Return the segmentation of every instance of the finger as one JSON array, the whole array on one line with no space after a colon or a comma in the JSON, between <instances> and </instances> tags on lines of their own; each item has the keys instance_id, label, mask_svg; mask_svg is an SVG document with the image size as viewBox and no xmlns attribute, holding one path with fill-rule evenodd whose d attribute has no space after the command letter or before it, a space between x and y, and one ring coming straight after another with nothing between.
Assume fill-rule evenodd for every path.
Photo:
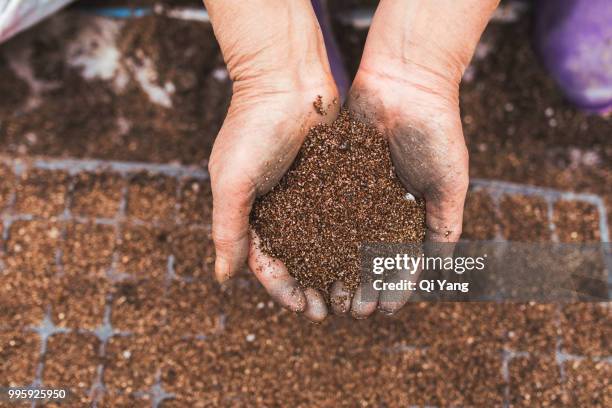
<instances>
[{"instance_id":1,"label":"finger","mask_svg":"<svg viewBox=\"0 0 612 408\"><path fill-rule=\"evenodd\" d=\"M306 307L304 311L304 316L313 322L318 323L323 321L327 316L328 312L325 300L323 296L320 292L315 289L311 288L306 288L304 292L306 299Z\"/></svg>"},{"instance_id":2,"label":"finger","mask_svg":"<svg viewBox=\"0 0 612 408\"><path fill-rule=\"evenodd\" d=\"M351 303L351 315L356 319L364 319L371 315L376 310L379 296L379 291L375 290L370 282L362 283L356 290Z\"/></svg>"},{"instance_id":3,"label":"finger","mask_svg":"<svg viewBox=\"0 0 612 408\"><path fill-rule=\"evenodd\" d=\"M215 247L215 275L218 282L223 283L233 276L244 267L249 252L249 214L253 203L254 191L251 185L247 182L241 182L239 177L234 177L229 173L217 176L215 171L211 169L211 181L213 200L212 235Z\"/></svg>"},{"instance_id":4,"label":"finger","mask_svg":"<svg viewBox=\"0 0 612 408\"><path fill-rule=\"evenodd\" d=\"M352 297L346 286L343 282L337 281L332 286L330 292L330 297L331 309L333 313L337 315L341 315L345 314L350 310L351 302Z\"/></svg>"},{"instance_id":5,"label":"finger","mask_svg":"<svg viewBox=\"0 0 612 408\"><path fill-rule=\"evenodd\" d=\"M380 294L379 304L378 307L381 312L388 315L393 315L403 307L409 300L413 292L408 289L394 289L387 284L387 289L383 290ZM385 283L390 284L395 284L411 282L418 282L421 271L420 267L415 273L411 273L411 271L407 269L403 269L389 276L385 279Z\"/></svg>"},{"instance_id":6,"label":"finger","mask_svg":"<svg viewBox=\"0 0 612 408\"><path fill-rule=\"evenodd\" d=\"M289 273L285 265L279 260L263 253L261 249L261 243L257 234L251 231L251 241L248 259L249 265L251 270L273 299L274 299L282 306L294 312L301 312L305 310L307 304L306 297L303 290L299 286L297 282Z\"/></svg>"}]
</instances>

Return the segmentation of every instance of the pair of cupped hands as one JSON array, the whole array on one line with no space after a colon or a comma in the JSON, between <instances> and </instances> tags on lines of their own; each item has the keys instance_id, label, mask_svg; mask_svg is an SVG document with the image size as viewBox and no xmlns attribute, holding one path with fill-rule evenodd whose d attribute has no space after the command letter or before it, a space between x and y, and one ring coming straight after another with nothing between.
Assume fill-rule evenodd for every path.
<instances>
[{"instance_id":1,"label":"pair of cupped hands","mask_svg":"<svg viewBox=\"0 0 612 408\"><path fill-rule=\"evenodd\" d=\"M259 281L279 304L316 322L324 320L329 313L351 315L356 318L366 318L377 310L391 315L406 303L409 293L402 297L379 295L377 300L363 299L358 292L352 297L340 281L332 286L330 311L322 294L313 288L301 288L281 262L259 251L258 238L249 227L249 216L255 199L271 190L280 180L293 162L310 128L321 122L331 123L338 116L340 97L332 76L319 27L314 15L295 22L286 30L298 29L301 35L297 39L286 31L266 33L266 22L257 22L261 27L243 27L244 32L259 31L259 36L236 36L230 24L215 24L215 20L223 22L223 10L208 9L233 83L233 94L229 111L215 142L209 163L213 200L213 238L216 252L215 277L222 284L243 269L246 262ZM463 208L468 182L468 155L463 136L458 104L458 87L465 63L455 63L457 58L427 58L427 53L416 52L416 59L386 51L384 30L376 27L385 25L378 12L370 31L360 66L347 97L346 108L373 124L387 138L396 171L407 192L426 201L426 240L434 242L456 242L461 234ZM323 116L316 112L312 102L321 95L326 112Z\"/></svg>"}]
</instances>

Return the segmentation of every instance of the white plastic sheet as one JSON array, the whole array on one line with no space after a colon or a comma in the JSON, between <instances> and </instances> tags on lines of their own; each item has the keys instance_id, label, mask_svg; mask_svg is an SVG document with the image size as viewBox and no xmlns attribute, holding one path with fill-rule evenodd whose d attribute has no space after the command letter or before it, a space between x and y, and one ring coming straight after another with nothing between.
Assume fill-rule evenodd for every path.
<instances>
[{"instance_id":1,"label":"white plastic sheet","mask_svg":"<svg viewBox=\"0 0 612 408\"><path fill-rule=\"evenodd\" d=\"M61 8L73 0L0 0L0 43L5 41L9 38L21 31L33 25Z\"/></svg>"}]
</instances>

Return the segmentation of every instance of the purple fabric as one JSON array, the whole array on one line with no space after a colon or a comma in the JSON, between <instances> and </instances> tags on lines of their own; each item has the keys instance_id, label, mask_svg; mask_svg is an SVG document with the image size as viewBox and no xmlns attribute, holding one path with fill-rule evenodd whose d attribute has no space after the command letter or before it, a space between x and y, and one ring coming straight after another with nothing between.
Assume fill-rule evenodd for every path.
<instances>
[{"instance_id":1,"label":"purple fabric","mask_svg":"<svg viewBox=\"0 0 612 408\"><path fill-rule=\"evenodd\" d=\"M536 35L535 42L545 64L570 101L584 110L601 113L612 111L612 0L538 0L536 12Z\"/></svg>"},{"instance_id":2,"label":"purple fabric","mask_svg":"<svg viewBox=\"0 0 612 408\"><path fill-rule=\"evenodd\" d=\"M343 103L348 93L349 84L349 80L343 61L340 50L333 34L325 0L312 0L312 5L320 25L324 39L329 62L332 73L339 91Z\"/></svg>"}]
</instances>

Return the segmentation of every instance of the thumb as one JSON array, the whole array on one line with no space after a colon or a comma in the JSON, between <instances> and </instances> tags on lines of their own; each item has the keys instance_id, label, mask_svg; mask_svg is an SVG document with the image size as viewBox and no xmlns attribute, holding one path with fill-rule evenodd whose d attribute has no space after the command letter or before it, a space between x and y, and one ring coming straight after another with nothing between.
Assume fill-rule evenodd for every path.
<instances>
[{"instance_id":1,"label":"thumb","mask_svg":"<svg viewBox=\"0 0 612 408\"><path fill-rule=\"evenodd\" d=\"M241 180L243 177L234 177L230 174L222 174L216 177L213 169L211 173L211 181L213 200L212 233L216 253L215 266L215 275L218 282L222 283L228 280L244 267L249 252L249 216L255 195L254 188L250 182Z\"/></svg>"}]
</instances>

